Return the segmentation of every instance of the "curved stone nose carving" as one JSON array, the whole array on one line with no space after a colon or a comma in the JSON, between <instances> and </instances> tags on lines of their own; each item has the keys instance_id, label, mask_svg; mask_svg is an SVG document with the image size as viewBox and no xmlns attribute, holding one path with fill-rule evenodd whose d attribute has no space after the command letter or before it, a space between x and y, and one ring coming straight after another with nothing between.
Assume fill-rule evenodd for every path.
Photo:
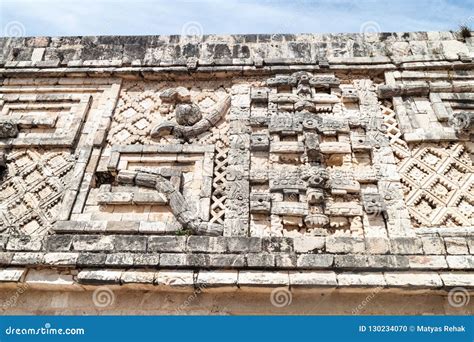
<instances>
[{"instance_id":1,"label":"curved stone nose carving","mask_svg":"<svg viewBox=\"0 0 474 342\"><path fill-rule=\"evenodd\" d=\"M197 136L207 131L221 119L229 109L231 104L231 96L226 96L224 100L218 104L217 108L199 120L195 124L188 126L183 125L178 122L183 122L185 116L189 119L190 116L195 120L198 116L195 109L190 109L194 105L186 105L191 107L190 108L186 107L178 107L176 113L181 112L179 120L177 117L177 123L170 122L166 121L161 123L152 129L150 135L152 139L159 139L168 135L173 135L178 138L189 139Z\"/></svg>"}]
</instances>

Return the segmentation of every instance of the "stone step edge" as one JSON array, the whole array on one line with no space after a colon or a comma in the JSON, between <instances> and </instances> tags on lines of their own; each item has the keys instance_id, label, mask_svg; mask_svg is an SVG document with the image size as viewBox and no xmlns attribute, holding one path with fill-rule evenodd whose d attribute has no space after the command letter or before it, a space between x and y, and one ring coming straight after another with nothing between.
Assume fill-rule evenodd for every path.
<instances>
[{"instance_id":1,"label":"stone step edge","mask_svg":"<svg viewBox=\"0 0 474 342\"><path fill-rule=\"evenodd\" d=\"M474 293L474 272L361 272L307 271L246 271L230 270L220 271L198 270L169 270L151 271L147 270L89 269L83 269L76 272L65 272L55 269L4 268L0 270L0 284L12 284L43 288L54 287L60 287L83 288L107 285L131 287L141 284L164 289L195 288L241 288L273 288L304 289L331 288L350 289L365 288L381 290L398 289L418 290L422 289L437 290L448 290L460 287L466 291Z\"/></svg>"}]
</instances>

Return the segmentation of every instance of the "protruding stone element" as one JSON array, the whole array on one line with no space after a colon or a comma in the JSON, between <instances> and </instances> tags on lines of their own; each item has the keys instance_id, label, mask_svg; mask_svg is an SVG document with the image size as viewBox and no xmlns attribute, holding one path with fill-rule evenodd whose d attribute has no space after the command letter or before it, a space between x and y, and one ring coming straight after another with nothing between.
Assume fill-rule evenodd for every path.
<instances>
[{"instance_id":1,"label":"protruding stone element","mask_svg":"<svg viewBox=\"0 0 474 342\"><path fill-rule=\"evenodd\" d=\"M348 103L354 102L358 102L359 100L359 98L357 92L355 88L351 86L344 86L344 88L341 84L342 92L342 100L345 102L350 102Z\"/></svg>"},{"instance_id":2,"label":"protruding stone element","mask_svg":"<svg viewBox=\"0 0 474 342\"><path fill-rule=\"evenodd\" d=\"M201 220L195 212L191 211L192 206L188 202L186 198L177 190L171 182L159 174L144 170L139 169L133 178L136 185L152 188L154 188L165 196L174 215L179 223L186 229L188 229L197 234L210 235L222 235L223 227L219 224L215 224L207 222L202 222ZM132 178L129 171L127 172L126 177L118 177L118 179L128 179Z\"/></svg>"},{"instance_id":3,"label":"protruding stone element","mask_svg":"<svg viewBox=\"0 0 474 342\"><path fill-rule=\"evenodd\" d=\"M268 97L269 89L267 88L252 88L251 93L251 102L254 103L267 103L268 101Z\"/></svg>"},{"instance_id":4,"label":"protruding stone element","mask_svg":"<svg viewBox=\"0 0 474 342\"><path fill-rule=\"evenodd\" d=\"M329 220L328 216L321 214L310 214L305 217L304 221L307 227L310 228L321 228L325 227L329 224Z\"/></svg>"},{"instance_id":5,"label":"protruding stone element","mask_svg":"<svg viewBox=\"0 0 474 342\"><path fill-rule=\"evenodd\" d=\"M180 102L181 103L186 103L190 101L190 94L189 90L184 87L179 87L175 88L172 88L164 90L160 95L160 98L163 102L168 103Z\"/></svg>"},{"instance_id":6,"label":"protruding stone element","mask_svg":"<svg viewBox=\"0 0 474 342\"><path fill-rule=\"evenodd\" d=\"M18 129L17 124L10 120L3 120L1 121L0 122L0 139L9 138L15 138L18 134Z\"/></svg>"},{"instance_id":7,"label":"protruding stone element","mask_svg":"<svg viewBox=\"0 0 474 342\"><path fill-rule=\"evenodd\" d=\"M264 213L268 214L270 213L271 203L271 199L269 194L259 193L251 193L250 196L250 212L253 213Z\"/></svg>"},{"instance_id":8,"label":"protruding stone element","mask_svg":"<svg viewBox=\"0 0 474 342\"><path fill-rule=\"evenodd\" d=\"M324 200L324 192L322 189L314 188L308 188L306 192L307 200L309 204L319 204L323 202Z\"/></svg>"},{"instance_id":9,"label":"protruding stone element","mask_svg":"<svg viewBox=\"0 0 474 342\"><path fill-rule=\"evenodd\" d=\"M231 104L231 99L228 95L222 102L220 102L216 109L191 126L186 126L170 122L163 122L152 129L150 135L152 139L159 139L170 134L180 138L188 139L199 135L207 131L221 119L229 109Z\"/></svg>"},{"instance_id":10,"label":"protruding stone element","mask_svg":"<svg viewBox=\"0 0 474 342\"><path fill-rule=\"evenodd\" d=\"M267 134L259 134L255 133L251 135L251 141L250 146L251 150L256 151L268 151L270 144L269 138Z\"/></svg>"},{"instance_id":11,"label":"protruding stone element","mask_svg":"<svg viewBox=\"0 0 474 342\"><path fill-rule=\"evenodd\" d=\"M449 121L453 128L458 132L465 132L467 133L473 130L474 130L474 112L468 112L464 111L462 112L458 112L453 114L452 118Z\"/></svg>"},{"instance_id":12,"label":"protruding stone element","mask_svg":"<svg viewBox=\"0 0 474 342\"><path fill-rule=\"evenodd\" d=\"M351 153L351 149L350 144L341 142L322 142L324 143L320 143L320 149L322 153L327 154L344 154Z\"/></svg>"},{"instance_id":13,"label":"protruding stone element","mask_svg":"<svg viewBox=\"0 0 474 342\"><path fill-rule=\"evenodd\" d=\"M176 107L175 115L177 123L181 125L187 126L191 126L195 124L202 119L202 114L200 109L197 105L193 103L189 104L178 104Z\"/></svg>"},{"instance_id":14,"label":"protruding stone element","mask_svg":"<svg viewBox=\"0 0 474 342\"><path fill-rule=\"evenodd\" d=\"M381 195L377 193L363 193L362 196L363 205L364 209L367 214L375 216L384 214L386 211L386 207Z\"/></svg>"}]
</instances>

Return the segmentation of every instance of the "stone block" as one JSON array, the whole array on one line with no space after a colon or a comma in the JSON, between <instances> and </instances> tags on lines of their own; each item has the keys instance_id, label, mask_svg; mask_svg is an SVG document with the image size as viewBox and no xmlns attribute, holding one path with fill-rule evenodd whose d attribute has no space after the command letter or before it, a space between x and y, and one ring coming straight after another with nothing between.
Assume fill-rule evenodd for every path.
<instances>
[{"instance_id":1,"label":"stone block","mask_svg":"<svg viewBox=\"0 0 474 342\"><path fill-rule=\"evenodd\" d=\"M105 253L80 253L77 259L76 263L78 267L101 267L105 265L105 261L107 256Z\"/></svg>"},{"instance_id":2,"label":"stone block","mask_svg":"<svg viewBox=\"0 0 474 342\"><path fill-rule=\"evenodd\" d=\"M51 251L69 251L72 247L72 245L73 235L50 235L52 236L47 236L45 240L45 246L46 250Z\"/></svg>"},{"instance_id":3,"label":"stone block","mask_svg":"<svg viewBox=\"0 0 474 342\"><path fill-rule=\"evenodd\" d=\"M149 252L161 252L159 253L166 252L164 253L170 252L174 252L178 253L185 252L186 248L186 243L187 237L183 236L154 236L148 237L148 241L147 250Z\"/></svg>"},{"instance_id":4,"label":"stone block","mask_svg":"<svg viewBox=\"0 0 474 342\"><path fill-rule=\"evenodd\" d=\"M289 276L288 272L277 271L275 272L248 271L239 271L238 285L241 287L268 287L289 286Z\"/></svg>"},{"instance_id":5,"label":"stone block","mask_svg":"<svg viewBox=\"0 0 474 342\"><path fill-rule=\"evenodd\" d=\"M434 272L422 272L418 273L412 272L385 272L384 275L386 283L390 287L407 287L438 288L444 286L440 276Z\"/></svg>"},{"instance_id":6,"label":"stone block","mask_svg":"<svg viewBox=\"0 0 474 342\"><path fill-rule=\"evenodd\" d=\"M345 254L347 255L335 255L334 258L334 268L350 269L369 268L368 257L364 255Z\"/></svg>"},{"instance_id":7,"label":"stone block","mask_svg":"<svg viewBox=\"0 0 474 342\"><path fill-rule=\"evenodd\" d=\"M262 239L257 237L226 237L225 240L226 247L226 251L230 253L258 253L262 251Z\"/></svg>"},{"instance_id":8,"label":"stone block","mask_svg":"<svg viewBox=\"0 0 474 342\"><path fill-rule=\"evenodd\" d=\"M421 239L413 237L395 237L390 240L391 246L391 250L392 254L423 254L422 244Z\"/></svg>"},{"instance_id":9,"label":"stone block","mask_svg":"<svg viewBox=\"0 0 474 342\"><path fill-rule=\"evenodd\" d=\"M445 256L428 255L416 255L414 256L408 256L410 268L415 269L443 269L448 267Z\"/></svg>"},{"instance_id":10,"label":"stone block","mask_svg":"<svg viewBox=\"0 0 474 342\"><path fill-rule=\"evenodd\" d=\"M336 273L332 271L307 271L303 272L289 271L290 287L302 288L306 287L310 288L319 287L332 287L337 285Z\"/></svg>"},{"instance_id":11,"label":"stone block","mask_svg":"<svg viewBox=\"0 0 474 342\"><path fill-rule=\"evenodd\" d=\"M10 268L6 269L1 269L0 272L0 282L19 282L26 272L26 269L16 268Z\"/></svg>"},{"instance_id":12,"label":"stone block","mask_svg":"<svg viewBox=\"0 0 474 342\"><path fill-rule=\"evenodd\" d=\"M365 238L365 242L366 252L369 254L386 254L390 252L390 243L388 238L382 237L367 237Z\"/></svg>"},{"instance_id":13,"label":"stone block","mask_svg":"<svg viewBox=\"0 0 474 342\"><path fill-rule=\"evenodd\" d=\"M143 236L135 236L115 235L113 239L114 247L114 251L119 252L145 252L147 249L147 238Z\"/></svg>"},{"instance_id":14,"label":"stone block","mask_svg":"<svg viewBox=\"0 0 474 342\"><path fill-rule=\"evenodd\" d=\"M445 257L449 267L449 268L454 269L469 270L474 269L474 256L470 255L449 255Z\"/></svg>"},{"instance_id":15,"label":"stone block","mask_svg":"<svg viewBox=\"0 0 474 342\"><path fill-rule=\"evenodd\" d=\"M96 285L111 284L119 284L122 273L122 270L83 270L78 273L76 278L79 283L84 284Z\"/></svg>"},{"instance_id":16,"label":"stone block","mask_svg":"<svg viewBox=\"0 0 474 342\"><path fill-rule=\"evenodd\" d=\"M44 260L45 264L49 265L66 266L76 266L77 260L79 256L79 253L64 253L59 252L55 253L46 253L44 256Z\"/></svg>"},{"instance_id":17,"label":"stone block","mask_svg":"<svg viewBox=\"0 0 474 342\"><path fill-rule=\"evenodd\" d=\"M73 250L78 251L93 251L97 252L104 251L114 251L113 236L88 235L78 235L73 238Z\"/></svg>"},{"instance_id":18,"label":"stone block","mask_svg":"<svg viewBox=\"0 0 474 342\"><path fill-rule=\"evenodd\" d=\"M295 253L302 253L315 252L323 250L325 247L326 239L323 237L305 236L303 237L298 237L293 239L294 249Z\"/></svg>"},{"instance_id":19,"label":"stone block","mask_svg":"<svg viewBox=\"0 0 474 342\"><path fill-rule=\"evenodd\" d=\"M105 262L106 267L107 266L118 267L126 267L133 266L134 262L134 258L132 254L130 253L112 253L107 255Z\"/></svg>"},{"instance_id":20,"label":"stone block","mask_svg":"<svg viewBox=\"0 0 474 342\"><path fill-rule=\"evenodd\" d=\"M176 287L178 288L183 287L194 287L194 272L189 270L160 270L156 276L155 280L155 284L160 286L173 288Z\"/></svg>"},{"instance_id":21,"label":"stone block","mask_svg":"<svg viewBox=\"0 0 474 342\"><path fill-rule=\"evenodd\" d=\"M120 282L123 284L138 283L149 284L153 284L157 273L153 271L126 271L121 273Z\"/></svg>"},{"instance_id":22,"label":"stone block","mask_svg":"<svg viewBox=\"0 0 474 342\"><path fill-rule=\"evenodd\" d=\"M196 287L204 289L214 287L237 287L238 279L238 271L225 270L223 271L199 271L196 281Z\"/></svg>"},{"instance_id":23,"label":"stone block","mask_svg":"<svg viewBox=\"0 0 474 342\"><path fill-rule=\"evenodd\" d=\"M325 254L305 254L299 256L297 260L297 267L300 268L309 269L328 268L333 265L334 257L333 255Z\"/></svg>"},{"instance_id":24,"label":"stone block","mask_svg":"<svg viewBox=\"0 0 474 342\"><path fill-rule=\"evenodd\" d=\"M260 253L258 254L247 254L246 257L248 267L269 268L275 267L275 255L273 254Z\"/></svg>"},{"instance_id":25,"label":"stone block","mask_svg":"<svg viewBox=\"0 0 474 342\"><path fill-rule=\"evenodd\" d=\"M438 255L445 254L446 252L445 246L443 242L443 239L437 236L423 236L425 237L421 237L424 253L430 255Z\"/></svg>"},{"instance_id":26,"label":"stone block","mask_svg":"<svg viewBox=\"0 0 474 342\"><path fill-rule=\"evenodd\" d=\"M193 253L224 253L226 250L226 243L225 238L219 237L197 236L188 236L187 243L186 247L188 252Z\"/></svg>"},{"instance_id":27,"label":"stone block","mask_svg":"<svg viewBox=\"0 0 474 342\"><path fill-rule=\"evenodd\" d=\"M326 252L330 253L334 253L357 254L365 252L365 241L361 238L350 237L334 236L330 236L326 238Z\"/></svg>"},{"instance_id":28,"label":"stone block","mask_svg":"<svg viewBox=\"0 0 474 342\"><path fill-rule=\"evenodd\" d=\"M20 236L11 236L8 241L6 248L9 251L40 251L42 247L42 237L38 236L33 236L24 235Z\"/></svg>"},{"instance_id":29,"label":"stone block","mask_svg":"<svg viewBox=\"0 0 474 342\"><path fill-rule=\"evenodd\" d=\"M446 246L446 250L448 254L452 254L459 255L469 254L466 238L462 237L445 237L444 240Z\"/></svg>"},{"instance_id":30,"label":"stone block","mask_svg":"<svg viewBox=\"0 0 474 342\"><path fill-rule=\"evenodd\" d=\"M219 268L243 268L246 264L245 254L208 254L209 260L209 266Z\"/></svg>"},{"instance_id":31,"label":"stone block","mask_svg":"<svg viewBox=\"0 0 474 342\"><path fill-rule=\"evenodd\" d=\"M337 275L337 281L339 286L345 286L349 287L353 286L358 287L358 286L367 287L382 287L386 285L385 279L382 273L341 273Z\"/></svg>"}]
</instances>

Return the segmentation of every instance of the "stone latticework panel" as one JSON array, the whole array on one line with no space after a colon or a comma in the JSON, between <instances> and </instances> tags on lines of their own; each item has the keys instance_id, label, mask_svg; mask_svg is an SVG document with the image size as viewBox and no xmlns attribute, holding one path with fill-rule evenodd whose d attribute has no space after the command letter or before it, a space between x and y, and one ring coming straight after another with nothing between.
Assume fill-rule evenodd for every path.
<instances>
[{"instance_id":1,"label":"stone latticework panel","mask_svg":"<svg viewBox=\"0 0 474 342\"><path fill-rule=\"evenodd\" d=\"M69 184L74 166L75 158L67 151L50 151L30 149L16 149L7 155L6 171L7 177L0 187L0 227L10 233L22 233L30 235L39 235L49 228L57 216L61 207L62 194Z\"/></svg>"},{"instance_id":2,"label":"stone latticework panel","mask_svg":"<svg viewBox=\"0 0 474 342\"><path fill-rule=\"evenodd\" d=\"M2 200L0 212L2 216L0 227L12 232L45 235L56 221L69 218L76 200L80 200L80 184L83 178L86 164L90 157L94 145L100 145L104 139L112 109L115 105L113 93L119 84L117 80L102 80L98 82L83 80L79 84L73 80L52 78L46 79L6 80L0 89L2 108L0 119L2 127L10 126L14 128L5 133L0 142L0 155L4 159L3 166Z\"/></svg>"},{"instance_id":3,"label":"stone latticework panel","mask_svg":"<svg viewBox=\"0 0 474 342\"><path fill-rule=\"evenodd\" d=\"M414 144L410 149L410 156L401 160L398 164L398 169L401 176L405 194L405 199L414 227L439 227L474 226L474 169L470 156L473 152L471 144L459 142L431 143Z\"/></svg>"}]
</instances>

